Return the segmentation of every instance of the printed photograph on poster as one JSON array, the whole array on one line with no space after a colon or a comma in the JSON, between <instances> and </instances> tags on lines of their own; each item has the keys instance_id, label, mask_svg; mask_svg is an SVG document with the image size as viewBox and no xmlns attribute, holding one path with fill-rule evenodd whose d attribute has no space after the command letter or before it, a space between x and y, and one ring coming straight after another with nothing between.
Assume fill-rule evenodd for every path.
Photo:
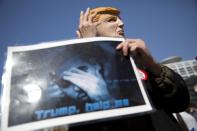
<instances>
[{"instance_id":1,"label":"printed photograph on poster","mask_svg":"<svg viewBox=\"0 0 197 131\"><path fill-rule=\"evenodd\" d=\"M2 130L21 130L38 129L50 126L54 126L64 124L72 124L95 120L96 120L134 114L151 111L152 107L142 83L138 75L138 72L132 58L124 57L121 52L115 49L118 44L125 39L119 38L115 38L100 37L96 38L78 39L70 40L44 43L33 45L9 47L8 52L5 72L4 77L5 77L3 95Z\"/></svg>"}]
</instances>

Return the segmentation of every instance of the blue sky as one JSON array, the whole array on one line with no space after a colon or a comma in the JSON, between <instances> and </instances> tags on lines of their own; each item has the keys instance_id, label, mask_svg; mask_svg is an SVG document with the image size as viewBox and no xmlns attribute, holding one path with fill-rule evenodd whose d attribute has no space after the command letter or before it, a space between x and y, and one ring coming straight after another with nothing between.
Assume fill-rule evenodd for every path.
<instances>
[{"instance_id":1,"label":"blue sky","mask_svg":"<svg viewBox=\"0 0 197 131\"><path fill-rule=\"evenodd\" d=\"M36 44L41 42L61 40L71 39L76 37L75 31L76 31L78 24L79 14L81 10L85 10L87 7L108 6L113 6L119 8L121 11L121 16L125 24L125 33L128 38L141 38L146 42L152 54L157 61L159 61L170 56L181 56L184 60L193 59L197 56L197 0L0 0L0 54L1 52L0 61L0 75L2 74L3 66L5 61L7 46L16 45Z\"/></svg>"}]
</instances>

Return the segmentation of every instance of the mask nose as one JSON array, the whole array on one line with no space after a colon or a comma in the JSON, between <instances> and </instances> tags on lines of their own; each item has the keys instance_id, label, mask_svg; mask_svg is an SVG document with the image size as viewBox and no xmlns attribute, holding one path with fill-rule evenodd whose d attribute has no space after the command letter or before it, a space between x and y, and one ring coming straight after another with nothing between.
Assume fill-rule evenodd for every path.
<instances>
[{"instance_id":1,"label":"mask nose","mask_svg":"<svg viewBox=\"0 0 197 131\"><path fill-rule=\"evenodd\" d=\"M123 21L119 18L118 19L118 23L119 27L123 27L124 25Z\"/></svg>"}]
</instances>

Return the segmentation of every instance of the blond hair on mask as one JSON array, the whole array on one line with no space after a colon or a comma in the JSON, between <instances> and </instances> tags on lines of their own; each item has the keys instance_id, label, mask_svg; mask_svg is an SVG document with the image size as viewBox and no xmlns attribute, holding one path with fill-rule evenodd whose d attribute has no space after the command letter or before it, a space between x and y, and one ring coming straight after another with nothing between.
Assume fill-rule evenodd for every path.
<instances>
[{"instance_id":1,"label":"blond hair on mask","mask_svg":"<svg viewBox=\"0 0 197 131\"><path fill-rule=\"evenodd\" d=\"M96 13L96 15L92 18L92 22L97 22L99 20L100 16L106 14L110 14L118 16L120 13L120 12L117 8L111 7L98 7L96 8L90 9L90 12L89 17L92 15Z\"/></svg>"}]
</instances>

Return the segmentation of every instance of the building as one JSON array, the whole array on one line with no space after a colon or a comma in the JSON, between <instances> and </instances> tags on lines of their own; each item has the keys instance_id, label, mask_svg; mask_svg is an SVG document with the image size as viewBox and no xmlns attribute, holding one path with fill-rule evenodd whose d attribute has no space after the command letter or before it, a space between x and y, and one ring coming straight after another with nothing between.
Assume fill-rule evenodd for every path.
<instances>
[{"instance_id":1,"label":"building","mask_svg":"<svg viewBox=\"0 0 197 131\"><path fill-rule=\"evenodd\" d=\"M175 71L176 72L182 76L188 86L188 87L190 94L190 99L193 104L194 102L196 106L197 104L197 60L193 59L194 60L181 61L165 64L164 62L164 64Z\"/></svg>"}]
</instances>

